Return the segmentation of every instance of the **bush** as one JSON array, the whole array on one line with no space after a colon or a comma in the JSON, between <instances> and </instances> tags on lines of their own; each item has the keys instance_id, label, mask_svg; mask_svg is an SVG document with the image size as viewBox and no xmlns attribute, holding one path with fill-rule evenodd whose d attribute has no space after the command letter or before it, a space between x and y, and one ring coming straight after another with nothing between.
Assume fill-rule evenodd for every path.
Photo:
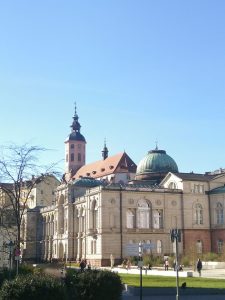
<instances>
[{"instance_id":1,"label":"bush","mask_svg":"<svg viewBox=\"0 0 225 300\"><path fill-rule=\"evenodd\" d=\"M67 270L66 281L67 288L69 292L69 299L90 300L117 300L121 299L122 289L122 285L120 277L116 274L112 272L107 271L91 270L83 272L72 270Z\"/></svg>"},{"instance_id":2,"label":"bush","mask_svg":"<svg viewBox=\"0 0 225 300\"><path fill-rule=\"evenodd\" d=\"M181 264L185 267L189 267L191 265L190 258L187 256L182 256L181 260Z\"/></svg>"},{"instance_id":3,"label":"bush","mask_svg":"<svg viewBox=\"0 0 225 300\"><path fill-rule=\"evenodd\" d=\"M10 272L7 268L5 268L1 270L0 273L0 288L1 286L5 280L8 280L6 279L10 280L10 279L15 277L15 273L14 272Z\"/></svg>"},{"instance_id":4,"label":"bush","mask_svg":"<svg viewBox=\"0 0 225 300\"><path fill-rule=\"evenodd\" d=\"M215 253L210 252L208 253L203 254L202 260L205 261L219 261L219 255Z\"/></svg>"},{"instance_id":5,"label":"bush","mask_svg":"<svg viewBox=\"0 0 225 300\"><path fill-rule=\"evenodd\" d=\"M41 275L20 275L15 279L11 281L7 280L3 283L0 293L0 300L18 300L20 299L27 300L29 299L36 300L42 299L43 300L58 300L65 299L65 292L64 285L58 280L48 276L44 275L40 276Z\"/></svg>"},{"instance_id":6,"label":"bush","mask_svg":"<svg viewBox=\"0 0 225 300\"><path fill-rule=\"evenodd\" d=\"M129 259L131 263L131 265L137 265L138 263L139 257L137 256L132 256L130 257L129 258Z\"/></svg>"}]
</instances>

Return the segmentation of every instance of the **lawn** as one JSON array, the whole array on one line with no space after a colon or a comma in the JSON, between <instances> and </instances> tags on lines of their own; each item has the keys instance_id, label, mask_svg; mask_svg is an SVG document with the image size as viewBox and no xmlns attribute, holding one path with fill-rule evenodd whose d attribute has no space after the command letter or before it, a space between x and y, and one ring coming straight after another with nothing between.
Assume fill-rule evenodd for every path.
<instances>
[{"instance_id":1,"label":"lawn","mask_svg":"<svg viewBox=\"0 0 225 300\"><path fill-rule=\"evenodd\" d=\"M225 290L225 279L220 279L200 278L188 277L186 278L179 278L179 285L180 287L183 282L186 282L188 288L214 288L219 289L224 288ZM142 278L142 283L143 287L176 287L176 279L175 277L153 276L149 276L143 275ZM138 275L126 274L119 274L123 283L127 284L131 286L136 286L136 287L140 286L140 276Z\"/></svg>"}]
</instances>

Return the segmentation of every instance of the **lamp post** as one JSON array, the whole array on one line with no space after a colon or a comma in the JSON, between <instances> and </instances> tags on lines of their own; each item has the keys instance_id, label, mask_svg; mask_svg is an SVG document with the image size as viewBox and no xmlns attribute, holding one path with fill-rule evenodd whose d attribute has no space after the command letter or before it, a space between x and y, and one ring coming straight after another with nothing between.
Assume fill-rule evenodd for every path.
<instances>
[{"instance_id":1,"label":"lamp post","mask_svg":"<svg viewBox=\"0 0 225 300\"><path fill-rule=\"evenodd\" d=\"M140 240L139 245L139 258L138 265L140 269L140 300L142 300L142 269L143 265L142 256L142 243Z\"/></svg>"},{"instance_id":2,"label":"lamp post","mask_svg":"<svg viewBox=\"0 0 225 300\"><path fill-rule=\"evenodd\" d=\"M179 273L178 256L178 242L181 242L181 230L179 229L172 229L170 232L171 238L171 242L174 242L175 240L176 246L176 288L177 292L176 296L176 300L179 300Z\"/></svg>"}]
</instances>

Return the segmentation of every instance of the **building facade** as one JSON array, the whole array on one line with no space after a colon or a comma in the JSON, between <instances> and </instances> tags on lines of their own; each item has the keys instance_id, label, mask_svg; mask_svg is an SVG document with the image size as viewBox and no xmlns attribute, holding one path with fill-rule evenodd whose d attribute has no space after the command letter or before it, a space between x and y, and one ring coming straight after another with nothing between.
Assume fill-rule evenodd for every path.
<instances>
[{"instance_id":1,"label":"building facade","mask_svg":"<svg viewBox=\"0 0 225 300\"><path fill-rule=\"evenodd\" d=\"M224 213L225 199L225 171L204 174L186 173L179 172L175 161L163 150L156 149L149 151L137 166L125 152L109 157L108 150L105 144L102 153L102 160L85 165L85 151L86 141L81 132L76 110L71 133L66 141L66 160L65 173L61 183L56 190L55 201L53 205L44 207L40 210L42 228L40 256L44 260L78 260L84 258L96 265L109 265L111 253L117 262L132 254L129 250L129 245L141 242L151 245L145 252L160 255L175 253L175 244L170 241L170 230L174 228L180 228L183 236L179 244L179 253L186 253L193 250L197 253L212 252L220 253L224 251L225 233Z\"/></svg>"}]
</instances>

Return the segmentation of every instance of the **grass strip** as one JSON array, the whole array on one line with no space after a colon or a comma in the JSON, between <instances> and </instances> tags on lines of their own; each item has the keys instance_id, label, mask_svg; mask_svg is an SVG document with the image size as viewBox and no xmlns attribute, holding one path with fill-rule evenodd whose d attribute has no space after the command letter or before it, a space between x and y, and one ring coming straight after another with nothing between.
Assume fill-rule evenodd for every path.
<instances>
[{"instance_id":1,"label":"grass strip","mask_svg":"<svg viewBox=\"0 0 225 300\"><path fill-rule=\"evenodd\" d=\"M193 277L188 277L186 278L179 278L179 285L180 287L183 282L186 282L187 287L192 288L206 288L225 289L225 279L216 279ZM156 287L160 288L171 287L176 287L176 277L156 276L151 276L143 275L142 278L142 283L143 287ZM127 284L131 286L138 287L140 286L140 276L136 274L135 275L131 274L119 274L123 283Z\"/></svg>"}]
</instances>

